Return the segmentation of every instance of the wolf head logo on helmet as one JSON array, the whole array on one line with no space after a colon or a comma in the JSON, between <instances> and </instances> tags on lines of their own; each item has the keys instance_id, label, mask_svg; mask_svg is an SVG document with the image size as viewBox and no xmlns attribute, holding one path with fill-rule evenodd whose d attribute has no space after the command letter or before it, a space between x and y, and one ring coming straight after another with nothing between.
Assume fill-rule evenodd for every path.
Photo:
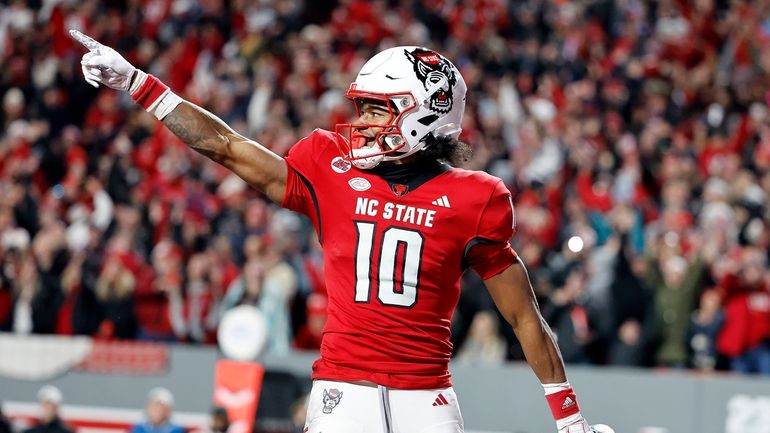
<instances>
[{"instance_id":1,"label":"wolf head logo on helmet","mask_svg":"<svg viewBox=\"0 0 770 433\"><path fill-rule=\"evenodd\" d=\"M452 65L448 61L438 54L432 51L421 48L417 48L412 51L405 49L404 53L414 66L414 71L418 78L423 84L426 90L430 94L429 105L431 109L439 113L446 114L451 110L453 103L452 89L457 81ZM437 89L431 95L430 88L437 85Z\"/></svg>"},{"instance_id":2,"label":"wolf head logo on helmet","mask_svg":"<svg viewBox=\"0 0 770 433\"><path fill-rule=\"evenodd\" d=\"M365 102L374 103L388 111L387 124L349 123L336 125L337 144L343 157L359 169L371 169L383 161L394 161L410 156L423 149L430 142L429 137L459 137L465 104L466 85L458 69L442 55L426 48L414 46L401 46L384 50L367 61L346 93L346 97L354 102L360 116ZM367 131L364 140L362 131Z\"/></svg>"}]
</instances>

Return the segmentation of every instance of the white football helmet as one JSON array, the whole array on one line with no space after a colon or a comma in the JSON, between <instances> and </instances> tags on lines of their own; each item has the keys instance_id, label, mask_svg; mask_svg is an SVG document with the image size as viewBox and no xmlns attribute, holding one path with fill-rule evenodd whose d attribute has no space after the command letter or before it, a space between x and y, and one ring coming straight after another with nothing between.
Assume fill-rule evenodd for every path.
<instances>
[{"instance_id":1,"label":"white football helmet","mask_svg":"<svg viewBox=\"0 0 770 433\"><path fill-rule=\"evenodd\" d=\"M358 168L369 169L383 161L396 160L409 156L424 148L428 135L458 137L461 131L461 122L465 107L466 85L458 69L443 56L429 49L415 46L401 46L384 50L367 61L345 95L354 102L359 113L362 101L373 101L382 103L390 112L390 122L386 125L353 123L336 125L338 147L345 158ZM378 128L373 146L364 146L366 141L356 136L356 131L369 128Z\"/></svg>"}]
</instances>

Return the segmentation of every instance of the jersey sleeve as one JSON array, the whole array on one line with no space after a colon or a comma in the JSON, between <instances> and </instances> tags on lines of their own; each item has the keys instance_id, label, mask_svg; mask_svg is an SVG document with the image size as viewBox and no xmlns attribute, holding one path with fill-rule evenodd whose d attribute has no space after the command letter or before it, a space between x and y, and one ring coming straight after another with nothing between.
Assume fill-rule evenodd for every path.
<instances>
[{"instance_id":1,"label":"jersey sleeve","mask_svg":"<svg viewBox=\"0 0 770 433\"><path fill-rule=\"evenodd\" d=\"M320 209L314 185L319 185L322 180L318 178L322 173L318 168L319 156L328 150L329 140L327 131L315 130L311 134L297 142L289 151L285 159L287 166L287 178L286 191L281 206L308 216L313 223L320 238Z\"/></svg>"},{"instance_id":2,"label":"jersey sleeve","mask_svg":"<svg viewBox=\"0 0 770 433\"><path fill-rule=\"evenodd\" d=\"M285 158L287 165L296 172L311 182L316 183L319 172L319 160L322 155L327 152L330 140L329 132L317 129L306 137L301 139L290 148Z\"/></svg>"},{"instance_id":3,"label":"jersey sleeve","mask_svg":"<svg viewBox=\"0 0 770 433\"><path fill-rule=\"evenodd\" d=\"M289 165L287 175L286 190L284 198L281 206L285 208L308 216L315 225L317 224L317 204L314 192L314 188L304 176Z\"/></svg>"},{"instance_id":4,"label":"jersey sleeve","mask_svg":"<svg viewBox=\"0 0 770 433\"><path fill-rule=\"evenodd\" d=\"M472 268L485 280L499 274L517 261L517 255L509 243L515 231L515 220L511 194L501 180L497 182L490 197L479 218L475 237L469 240L465 249L465 263Z\"/></svg>"}]
</instances>

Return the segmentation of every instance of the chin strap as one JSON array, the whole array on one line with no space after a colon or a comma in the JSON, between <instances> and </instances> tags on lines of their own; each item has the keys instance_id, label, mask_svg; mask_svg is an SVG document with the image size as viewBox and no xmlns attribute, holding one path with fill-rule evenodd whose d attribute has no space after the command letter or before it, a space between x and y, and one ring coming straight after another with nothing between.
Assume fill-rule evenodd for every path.
<instances>
[{"instance_id":1,"label":"chin strap","mask_svg":"<svg viewBox=\"0 0 770 433\"><path fill-rule=\"evenodd\" d=\"M453 123L450 123L437 128L431 133L435 136L450 136L456 138L462 132L462 128L460 126Z\"/></svg>"}]
</instances>

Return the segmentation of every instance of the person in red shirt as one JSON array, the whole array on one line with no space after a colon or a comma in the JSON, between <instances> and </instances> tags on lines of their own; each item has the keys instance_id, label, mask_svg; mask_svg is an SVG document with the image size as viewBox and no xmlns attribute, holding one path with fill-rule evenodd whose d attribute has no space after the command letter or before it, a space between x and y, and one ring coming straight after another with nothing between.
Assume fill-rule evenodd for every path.
<instances>
[{"instance_id":1,"label":"person in red shirt","mask_svg":"<svg viewBox=\"0 0 770 433\"><path fill-rule=\"evenodd\" d=\"M328 303L325 295L315 293L311 293L306 302L307 317L307 321L299 330L294 340L293 345L296 349L311 350L316 350L320 349L322 340L323 330L327 321L327 310Z\"/></svg>"},{"instance_id":2,"label":"person in red shirt","mask_svg":"<svg viewBox=\"0 0 770 433\"><path fill-rule=\"evenodd\" d=\"M719 280L722 291L725 319L716 341L716 347L721 353L729 358L731 370L747 374L754 373L770 375L770 286L763 274L767 268L766 253L759 248L747 247L740 252L740 257L726 257L722 266L726 270Z\"/></svg>"},{"instance_id":3,"label":"person in red shirt","mask_svg":"<svg viewBox=\"0 0 770 433\"><path fill-rule=\"evenodd\" d=\"M464 427L448 366L451 350L450 321L460 293L459 279L468 266L481 276L498 307L518 336L531 367L542 383L559 433L612 431L605 426L591 426L583 419L554 339L538 309L525 266L509 244L515 225L511 195L501 180L485 173L452 167L465 158L464 145L457 140L464 111L466 85L458 69L442 55L422 47L394 47L378 53L364 65L346 95L355 103L359 116L355 123L337 125L334 132L317 129L297 143L284 159L234 131L214 115L180 98L158 79L133 67L119 53L76 31L70 33L88 49L81 62L86 82L129 92L135 101L158 118L189 147L225 166L275 202L310 217L324 250L328 319L323 332L320 358L313 364L313 387L309 398L306 432L392 432L397 421L399 431L462 432Z\"/></svg>"}]
</instances>

